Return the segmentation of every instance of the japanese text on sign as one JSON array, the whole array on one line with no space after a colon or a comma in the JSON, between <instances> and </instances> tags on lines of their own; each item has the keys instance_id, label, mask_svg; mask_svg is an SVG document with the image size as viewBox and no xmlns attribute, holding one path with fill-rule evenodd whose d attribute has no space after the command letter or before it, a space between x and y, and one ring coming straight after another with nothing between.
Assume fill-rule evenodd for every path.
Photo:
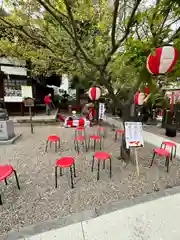
<instances>
[{"instance_id":1,"label":"japanese text on sign","mask_svg":"<svg viewBox=\"0 0 180 240\"><path fill-rule=\"evenodd\" d=\"M126 146L127 148L132 147L140 147L144 146L143 131L142 127L142 123L140 122L125 122L125 134Z\"/></svg>"},{"instance_id":2,"label":"japanese text on sign","mask_svg":"<svg viewBox=\"0 0 180 240\"><path fill-rule=\"evenodd\" d=\"M105 108L105 104L103 103L99 103L99 119L104 119Z\"/></svg>"}]
</instances>

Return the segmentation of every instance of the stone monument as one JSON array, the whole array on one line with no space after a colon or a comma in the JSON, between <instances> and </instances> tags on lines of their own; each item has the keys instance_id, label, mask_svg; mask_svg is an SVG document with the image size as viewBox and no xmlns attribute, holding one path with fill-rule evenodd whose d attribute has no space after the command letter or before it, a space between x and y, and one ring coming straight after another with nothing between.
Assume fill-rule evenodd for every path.
<instances>
[{"instance_id":1,"label":"stone monument","mask_svg":"<svg viewBox=\"0 0 180 240\"><path fill-rule=\"evenodd\" d=\"M19 139L20 134L16 135L14 131L14 125L12 120L9 120L9 117L7 112L6 109L0 108L0 144L12 144L18 137Z\"/></svg>"},{"instance_id":2,"label":"stone monument","mask_svg":"<svg viewBox=\"0 0 180 240\"><path fill-rule=\"evenodd\" d=\"M0 141L6 141L11 139L15 137L14 126L13 121L11 120L7 120L1 121L0 119Z\"/></svg>"}]
</instances>

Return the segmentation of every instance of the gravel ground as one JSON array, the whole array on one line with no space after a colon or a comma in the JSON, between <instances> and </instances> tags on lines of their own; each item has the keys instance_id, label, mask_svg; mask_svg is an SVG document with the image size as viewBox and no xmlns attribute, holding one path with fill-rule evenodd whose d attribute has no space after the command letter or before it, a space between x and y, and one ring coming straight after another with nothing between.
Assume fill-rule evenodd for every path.
<instances>
[{"instance_id":1,"label":"gravel ground","mask_svg":"<svg viewBox=\"0 0 180 240\"><path fill-rule=\"evenodd\" d=\"M29 127L17 127L15 132L20 132L24 135L14 145L4 146L0 146L0 164L12 164L18 173L21 190L17 189L13 174L8 179L8 187L1 181L1 193L4 206L0 206L0 239L3 239L8 231L15 228L19 228L44 221L65 216L75 212L80 212L86 209L111 203L123 199L130 199L158 190L157 187L161 190L167 187L180 184L180 165L178 161L174 161L171 165L169 174L165 172L164 161L157 161L156 165L149 169L149 160L151 159L153 146L147 144L139 151L140 159L140 176L137 177L135 165L129 164L125 169L125 164L120 160L117 159L119 152L118 148L119 142L114 143L112 130L107 127L107 134L104 143L104 149L113 155L112 164L112 179L109 178L108 162L105 170L101 170L100 175L100 179L97 183L96 177L97 171L91 172L91 161L93 152L82 153L78 156L74 151L73 144L74 130L62 128L59 126L39 126L35 128L35 133L31 135ZM70 155L75 156L77 177L75 180L75 188L71 190L69 180L69 170L60 178L58 175L58 189L54 188L54 174L55 160L61 156L67 156ZM46 136L56 134L61 137L62 141L61 151L57 153L53 152L53 148L48 150L48 153L44 153ZM95 133L96 129L88 129L88 134Z\"/></svg>"}]
</instances>

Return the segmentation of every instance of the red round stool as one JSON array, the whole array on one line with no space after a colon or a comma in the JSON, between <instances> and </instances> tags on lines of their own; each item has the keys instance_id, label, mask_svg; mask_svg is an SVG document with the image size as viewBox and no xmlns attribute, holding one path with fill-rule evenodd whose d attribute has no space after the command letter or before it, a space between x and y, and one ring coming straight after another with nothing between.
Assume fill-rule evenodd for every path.
<instances>
[{"instance_id":1,"label":"red round stool","mask_svg":"<svg viewBox=\"0 0 180 240\"><path fill-rule=\"evenodd\" d=\"M105 137L105 128L103 127L99 127L97 130L98 135L101 136Z\"/></svg>"},{"instance_id":2,"label":"red round stool","mask_svg":"<svg viewBox=\"0 0 180 240\"><path fill-rule=\"evenodd\" d=\"M59 147L60 149L60 137L59 137L55 135L51 135L53 136L48 136L48 138L46 142L46 146L45 151L47 152L48 145L50 142L50 146L51 148L51 144L54 143L55 143L55 152L57 152L57 148Z\"/></svg>"},{"instance_id":3,"label":"red round stool","mask_svg":"<svg viewBox=\"0 0 180 240\"><path fill-rule=\"evenodd\" d=\"M74 177L76 177L75 166L75 161L73 157L64 157L60 158L60 159L56 161L55 172L55 188L57 188L57 167L61 168L60 169L60 176L62 176L62 169L65 168L70 168L71 185L72 188L74 188L73 177L73 172L74 170ZM73 166L73 170L72 169Z\"/></svg>"},{"instance_id":4,"label":"red round stool","mask_svg":"<svg viewBox=\"0 0 180 240\"><path fill-rule=\"evenodd\" d=\"M156 148L152 151L154 151L150 166L151 167L152 166L156 155L161 156L166 158L165 165L166 168L167 166L167 173L169 170L169 164L170 154L171 156L170 152L164 149L160 148Z\"/></svg>"},{"instance_id":5,"label":"red round stool","mask_svg":"<svg viewBox=\"0 0 180 240\"><path fill-rule=\"evenodd\" d=\"M77 127L75 130L75 138L79 136L85 136L85 128L80 126L81 127Z\"/></svg>"},{"instance_id":6,"label":"red round stool","mask_svg":"<svg viewBox=\"0 0 180 240\"><path fill-rule=\"evenodd\" d=\"M103 161L103 169L105 169L105 161L109 159L110 161L110 179L112 175L112 165L111 158L110 154L109 154L105 152L96 152L93 156L92 166L91 170L93 173L94 165L94 160L98 160L98 169L97 176L97 180L99 180L99 175L100 165L100 161Z\"/></svg>"},{"instance_id":7,"label":"red round stool","mask_svg":"<svg viewBox=\"0 0 180 240\"><path fill-rule=\"evenodd\" d=\"M12 173L13 171L14 173L18 189L20 189L19 183L16 171L14 169L11 165L0 165L0 181L3 181L4 179L6 186L7 184L7 179ZM2 205L2 201L1 196L0 194L0 205Z\"/></svg>"},{"instance_id":8,"label":"red round stool","mask_svg":"<svg viewBox=\"0 0 180 240\"><path fill-rule=\"evenodd\" d=\"M120 135L122 135L124 134L124 130L122 130L116 129L115 132L114 141L118 141L117 140L118 133Z\"/></svg>"},{"instance_id":9,"label":"red round stool","mask_svg":"<svg viewBox=\"0 0 180 240\"><path fill-rule=\"evenodd\" d=\"M87 148L85 136L79 136L75 138L74 141L74 145L75 151L77 151L79 155L80 150L79 143L80 142L83 146L83 147L86 151L87 153Z\"/></svg>"},{"instance_id":10,"label":"red round stool","mask_svg":"<svg viewBox=\"0 0 180 240\"><path fill-rule=\"evenodd\" d=\"M166 149L166 147L171 147L171 162L174 156L174 159L176 157L176 153L177 145L175 143L168 141L164 141L163 143L162 141L161 148L162 148Z\"/></svg>"},{"instance_id":11,"label":"red round stool","mask_svg":"<svg viewBox=\"0 0 180 240\"><path fill-rule=\"evenodd\" d=\"M101 140L102 140L101 136L95 135L91 135L93 136L89 136L88 149L89 149L91 141L92 142L94 142L94 152L96 149L96 142L99 142L100 148L101 151L101 147L102 143Z\"/></svg>"}]
</instances>

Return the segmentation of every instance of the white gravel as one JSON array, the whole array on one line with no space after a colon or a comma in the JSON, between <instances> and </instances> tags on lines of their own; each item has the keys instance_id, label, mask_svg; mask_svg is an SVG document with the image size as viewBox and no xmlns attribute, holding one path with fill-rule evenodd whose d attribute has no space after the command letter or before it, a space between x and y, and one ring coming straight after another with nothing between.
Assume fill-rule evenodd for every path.
<instances>
[{"instance_id":1,"label":"white gravel","mask_svg":"<svg viewBox=\"0 0 180 240\"><path fill-rule=\"evenodd\" d=\"M30 134L30 127L17 127L15 131L23 133L21 138L14 145L4 146L0 146L0 164L11 164L17 171L19 179L21 190L17 190L15 179L13 175L8 178L8 187L1 181L1 193L3 204L0 208L0 239L3 239L7 232L15 228L19 228L44 221L78 212L95 207L101 206L107 203L111 203L123 199L130 199L148 193L152 192L158 187L162 191L167 185L172 186L180 183L180 165L178 161L174 161L170 168L170 172L166 173L163 160L158 164L149 169L149 161L152 155L152 146L146 144L144 148L140 151L140 176L138 177L136 173L136 168L131 163L124 169L124 163L117 159L119 152L119 140L114 144L113 135L110 128L107 128L107 136L104 142L104 150L113 154L112 165L112 179L109 178L108 162L105 171L101 166L100 179L97 183L96 177L97 171L91 172L91 161L93 152L82 153L78 156L74 149L73 143L74 135L74 129L61 128L60 126L36 126L34 134ZM69 180L69 170L61 178L58 173L58 189L54 188L54 172L55 162L57 158L68 155L74 156L76 160L76 169L77 177L75 180L75 188L71 190ZM57 153L54 152L54 148L48 150L48 154L44 152L47 135L58 134L62 138L61 151ZM88 128L88 134L95 133L96 129Z\"/></svg>"}]
</instances>

